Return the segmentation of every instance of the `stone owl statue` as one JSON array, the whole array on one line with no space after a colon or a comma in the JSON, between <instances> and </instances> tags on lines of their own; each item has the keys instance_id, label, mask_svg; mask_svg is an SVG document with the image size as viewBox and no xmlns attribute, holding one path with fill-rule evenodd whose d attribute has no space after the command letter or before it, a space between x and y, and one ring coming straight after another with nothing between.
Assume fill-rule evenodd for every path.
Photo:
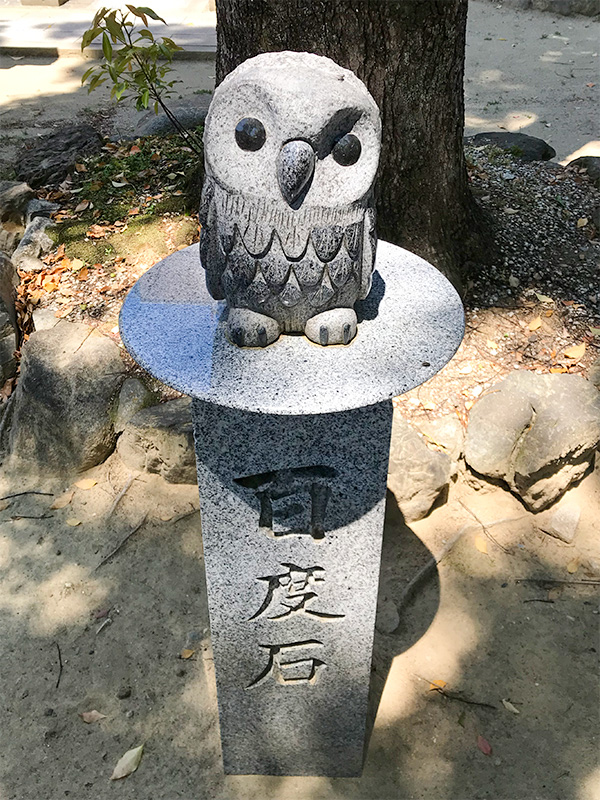
<instances>
[{"instance_id":1,"label":"stone owl statue","mask_svg":"<svg viewBox=\"0 0 600 800\"><path fill-rule=\"evenodd\" d=\"M275 341L281 333L302 333L320 345L348 344L357 333L357 319L353 304L370 292L376 245L373 185L380 155L381 125L378 107L360 79L328 58L300 52L265 53L240 64L216 89L206 120L204 136L206 178L202 195L200 253L208 290L215 299L226 299L228 306L227 332L231 341L240 346L263 347Z\"/></svg>"}]
</instances>

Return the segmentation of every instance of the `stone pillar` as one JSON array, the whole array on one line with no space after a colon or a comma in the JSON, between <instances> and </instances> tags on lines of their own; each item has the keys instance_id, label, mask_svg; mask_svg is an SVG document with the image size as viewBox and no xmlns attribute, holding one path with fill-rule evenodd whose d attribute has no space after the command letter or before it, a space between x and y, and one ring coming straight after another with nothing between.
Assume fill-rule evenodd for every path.
<instances>
[{"instance_id":1,"label":"stone pillar","mask_svg":"<svg viewBox=\"0 0 600 800\"><path fill-rule=\"evenodd\" d=\"M450 283L427 262L397 247L379 241L370 297L355 306L359 321L358 335L348 346L321 347L300 336L283 336L267 348L238 348L226 339L226 304L213 300L206 291L195 246L175 253L144 274L126 298L120 317L121 336L132 356L154 376L195 399L192 403L212 641L214 650L225 772L285 775L357 776L361 772L375 615L392 411L391 398L427 380L449 360L462 340L464 321L461 301Z\"/></svg>"},{"instance_id":2,"label":"stone pillar","mask_svg":"<svg viewBox=\"0 0 600 800\"><path fill-rule=\"evenodd\" d=\"M225 771L240 774L359 776L362 760L379 571L392 411L391 401L340 413L304 416L266 415L226 408L196 400L193 407L203 539Z\"/></svg>"}]
</instances>

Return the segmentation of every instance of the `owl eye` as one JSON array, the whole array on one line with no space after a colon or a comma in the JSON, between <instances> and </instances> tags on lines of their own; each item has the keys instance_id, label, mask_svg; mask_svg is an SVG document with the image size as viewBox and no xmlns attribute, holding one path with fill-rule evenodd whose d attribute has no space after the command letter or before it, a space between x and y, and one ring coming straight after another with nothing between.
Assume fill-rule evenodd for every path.
<instances>
[{"instance_id":1,"label":"owl eye","mask_svg":"<svg viewBox=\"0 0 600 800\"><path fill-rule=\"evenodd\" d=\"M235 136L237 144L241 149L249 151L257 151L264 145L266 138L266 134L264 126L258 119L252 118L244 118L238 122L235 131Z\"/></svg>"},{"instance_id":2,"label":"owl eye","mask_svg":"<svg viewBox=\"0 0 600 800\"><path fill-rule=\"evenodd\" d=\"M361 152L361 144L359 139L352 133L348 133L339 139L333 148L332 153L333 157L337 163L343 166L349 166L355 164L359 159Z\"/></svg>"}]
</instances>

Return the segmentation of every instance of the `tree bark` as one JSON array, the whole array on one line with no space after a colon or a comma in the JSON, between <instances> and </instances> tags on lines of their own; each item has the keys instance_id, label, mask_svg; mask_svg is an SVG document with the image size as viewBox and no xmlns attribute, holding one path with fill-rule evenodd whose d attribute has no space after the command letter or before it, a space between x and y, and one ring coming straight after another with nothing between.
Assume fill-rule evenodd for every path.
<instances>
[{"instance_id":1,"label":"tree bark","mask_svg":"<svg viewBox=\"0 0 600 800\"><path fill-rule=\"evenodd\" d=\"M365 83L382 111L383 141L377 188L377 236L401 245L428 259L459 285L467 262L480 256L485 235L477 207L469 190L463 148L464 107L463 84L467 6L468 0L217 0L217 83L245 59L263 52L284 50L307 51L326 56L356 73Z\"/></svg>"}]
</instances>

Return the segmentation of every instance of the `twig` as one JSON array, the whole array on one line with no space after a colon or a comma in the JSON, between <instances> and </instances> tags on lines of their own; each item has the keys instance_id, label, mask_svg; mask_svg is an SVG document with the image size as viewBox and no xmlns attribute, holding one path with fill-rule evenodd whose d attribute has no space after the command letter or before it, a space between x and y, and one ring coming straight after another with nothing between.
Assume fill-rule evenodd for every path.
<instances>
[{"instance_id":1,"label":"twig","mask_svg":"<svg viewBox=\"0 0 600 800\"><path fill-rule=\"evenodd\" d=\"M582 585L600 585L600 579L567 580L548 578L526 578L522 579L516 579L514 583L531 583L542 586L546 584L559 584Z\"/></svg>"},{"instance_id":2,"label":"twig","mask_svg":"<svg viewBox=\"0 0 600 800\"><path fill-rule=\"evenodd\" d=\"M0 500L4 500L31 494L49 496L54 496L53 493L48 492L44 492L33 490L29 491L25 491L13 494L8 495L0 498Z\"/></svg>"},{"instance_id":3,"label":"twig","mask_svg":"<svg viewBox=\"0 0 600 800\"><path fill-rule=\"evenodd\" d=\"M94 569L95 572L97 570L115 556L132 536L142 527L145 522L148 515L146 512L140 521L124 538L106 557L102 559Z\"/></svg>"},{"instance_id":4,"label":"twig","mask_svg":"<svg viewBox=\"0 0 600 800\"><path fill-rule=\"evenodd\" d=\"M458 701L470 705L478 706L497 710L497 707L488 703L471 700L461 696L462 695L447 692L443 688L433 686L429 689L449 699Z\"/></svg>"},{"instance_id":5,"label":"twig","mask_svg":"<svg viewBox=\"0 0 600 800\"><path fill-rule=\"evenodd\" d=\"M200 509L199 508L195 508L190 511L186 512L185 512L177 516L172 519L172 524L176 523L181 520L187 517L191 516L200 511Z\"/></svg>"},{"instance_id":6,"label":"twig","mask_svg":"<svg viewBox=\"0 0 600 800\"><path fill-rule=\"evenodd\" d=\"M51 518L55 515L45 513L41 515L15 515L10 517L11 520L14 521L22 519L44 519Z\"/></svg>"},{"instance_id":7,"label":"twig","mask_svg":"<svg viewBox=\"0 0 600 800\"><path fill-rule=\"evenodd\" d=\"M458 499L458 503L478 522L486 536L504 552L507 554L512 555L511 551L496 540L494 536L489 532L488 527L481 520L462 500ZM504 520L507 521L516 521L524 517L526 515L522 515L511 520Z\"/></svg>"},{"instance_id":8,"label":"twig","mask_svg":"<svg viewBox=\"0 0 600 800\"><path fill-rule=\"evenodd\" d=\"M130 474L128 479L123 487L119 493L114 500L107 514L107 518L112 515L121 499L123 498L126 493L137 476Z\"/></svg>"},{"instance_id":9,"label":"twig","mask_svg":"<svg viewBox=\"0 0 600 800\"><path fill-rule=\"evenodd\" d=\"M532 599L527 599L522 602L524 603L539 602L541 603L554 604L555 601L550 599L538 598L530 598Z\"/></svg>"},{"instance_id":10,"label":"twig","mask_svg":"<svg viewBox=\"0 0 600 800\"><path fill-rule=\"evenodd\" d=\"M58 641L53 642L55 643L57 649L59 662L59 670L55 688L58 689L60 682L62 674L63 669L63 665L61 651Z\"/></svg>"}]
</instances>

